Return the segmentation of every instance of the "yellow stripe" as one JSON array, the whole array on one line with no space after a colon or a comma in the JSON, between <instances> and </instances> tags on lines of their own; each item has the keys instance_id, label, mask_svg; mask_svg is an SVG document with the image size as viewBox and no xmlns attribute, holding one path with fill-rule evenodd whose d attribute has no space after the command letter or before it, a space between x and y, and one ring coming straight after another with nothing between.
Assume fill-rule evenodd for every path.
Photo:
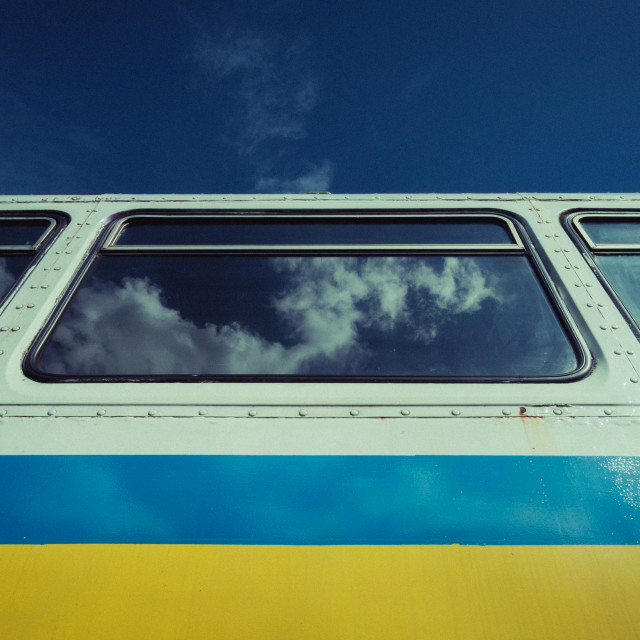
<instances>
[{"instance_id":1,"label":"yellow stripe","mask_svg":"<svg viewBox=\"0 0 640 640\"><path fill-rule=\"evenodd\" d=\"M478 638L494 639L591 638L599 640L640 638L640 546L502 546L498 547L450 546L336 546L332 547L139 545L68 545L0 546L0 638L15 640L83 640L174 639L375 640Z\"/></svg>"}]
</instances>

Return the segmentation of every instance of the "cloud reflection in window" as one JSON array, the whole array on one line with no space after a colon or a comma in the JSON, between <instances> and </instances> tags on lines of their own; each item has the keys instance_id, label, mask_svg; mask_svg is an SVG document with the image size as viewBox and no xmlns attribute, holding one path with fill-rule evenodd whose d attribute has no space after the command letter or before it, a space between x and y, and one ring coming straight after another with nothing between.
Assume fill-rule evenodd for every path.
<instances>
[{"instance_id":1,"label":"cloud reflection in window","mask_svg":"<svg viewBox=\"0 0 640 640\"><path fill-rule=\"evenodd\" d=\"M207 262L208 268L194 269L188 258L140 257L135 263L128 258L103 257L71 302L40 357L40 370L59 375L181 375L208 374L385 376L390 375L544 375L567 372L576 367L575 356L524 256L440 257L436 256L368 257L235 257L224 263ZM189 272L193 289L188 305L175 302L186 295L175 274ZM537 325L537 330L517 340L524 317ZM252 296L246 295L247 268L254 277ZM128 275L118 276L117 261L123 266ZM235 306L238 316L229 318L228 306ZM528 357L535 346L538 360ZM526 296L516 299L519 290L527 290ZM218 292L224 280L227 293ZM209 302L194 306L193 299Z\"/></svg>"}]
</instances>

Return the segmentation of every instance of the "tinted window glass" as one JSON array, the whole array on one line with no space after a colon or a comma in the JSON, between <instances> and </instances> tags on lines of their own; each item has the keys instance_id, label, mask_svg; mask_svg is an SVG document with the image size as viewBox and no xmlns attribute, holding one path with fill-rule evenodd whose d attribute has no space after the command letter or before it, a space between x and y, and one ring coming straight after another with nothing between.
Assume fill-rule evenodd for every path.
<instances>
[{"instance_id":1,"label":"tinted window glass","mask_svg":"<svg viewBox=\"0 0 640 640\"><path fill-rule=\"evenodd\" d=\"M33 256L23 255L10 255L0 257L0 301L6 294L27 267Z\"/></svg>"},{"instance_id":2,"label":"tinted window glass","mask_svg":"<svg viewBox=\"0 0 640 640\"><path fill-rule=\"evenodd\" d=\"M175 219L166 221L134 218L127 225L117 240L117 244L125 246L162 245L287 245L418 244L514 244L505 225L494 219L472 222L439 221L427 218L409 219L385 217L370 221L345 217L341 219L299 219L274 218L268 221L254 218L225 219L221 218L193 219L187 224L177 225Z\"/></svg>"},{"instance_id":3,"label":"tinted window glass","mask_svg":"<svg viewBox=\"0 0 640 640\"><path fill-rule=\"evenodd\" d=\"M589 218L581 220L581 225L594 244L640 244L640 218L626 219L611 219L607 220L595 218Z\"/></svg>"},{"instance_id":4,"label":"tinted window glass","mask_svg":"<svg viewBox=\"0 0 640 640\"><path fill-rule=\"evenodd\" d=\"M0 220L0 246L23 246L28 247L35 244L50 225L48 220L21 221L11 220Z\"/></svg>"},{"instance_id":5,"label":"tinted window glass","mask_svg":"<svg viewBox=\"0 0 640 640\"><path fill-rule=\"evenodd\" d=\"M640 255L598 255L595 259L603 273L636 322L640 325Z\"/></svg>"},{"instance_id":6,"label":"tinted window glass","mask_svg":"<svg viewBox=\"0 0 640 640\"><path fill-rule=\"evenodd\" d=\"M457 376L534 377L567 373L578 368L577 357L525 254L480 256L322 256L294 257L250 256L110 255L99 258L55 328L38 361L40 371L66 376L161 375L285 375L369 378L396 376Z\"/></svg>"}]
</instances>

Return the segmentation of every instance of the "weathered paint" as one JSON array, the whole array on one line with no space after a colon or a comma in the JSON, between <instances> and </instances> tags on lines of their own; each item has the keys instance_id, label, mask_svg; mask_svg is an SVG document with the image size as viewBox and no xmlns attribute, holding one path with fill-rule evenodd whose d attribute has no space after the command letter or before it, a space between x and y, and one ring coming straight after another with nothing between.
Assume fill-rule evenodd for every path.
<instances>
[{"instance_id":1,"label":"weathered paint","mask_svg":"<svg viewBox=\"0 0 640 640\"><path fill-rule=\"evenodd\" d=\"M0 334L0 638L23 640L92 638L350 638L566 638L640 638L640 524L640 399L638 341L560 221L568 209L638 209L639 194L586 196L542 194L464 195L403 194L376 196L97 196L0 198L3 211L23 212L53 209L69 215L69 225L0 308L1 326L21 328ZM520 221L544 262L571 323L587 346L593 368L585 378L568 383L295 384L41 384L22 375L22 358L75 276L108 219L134 207L157 210L280 211L499 210Z\"/></svg>"}]
</instances>

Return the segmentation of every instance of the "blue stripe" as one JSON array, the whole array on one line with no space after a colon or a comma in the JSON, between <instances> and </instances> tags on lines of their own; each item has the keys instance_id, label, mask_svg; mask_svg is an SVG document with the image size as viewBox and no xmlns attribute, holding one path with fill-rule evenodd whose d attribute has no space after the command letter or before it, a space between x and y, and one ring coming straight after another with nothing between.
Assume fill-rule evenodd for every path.
<instances>
[{"instance_id":1,"label":"blue stripe","mask_svg":"<svg viewBox=\"0 0 640 640\"><path fill-rule=\"evenodd\" d=\"M1 456L0 461L0 542L23 544L68 543L343 544L640 544L640 458L445 456L33 456Z\"/></svg>"}]
</instances>

